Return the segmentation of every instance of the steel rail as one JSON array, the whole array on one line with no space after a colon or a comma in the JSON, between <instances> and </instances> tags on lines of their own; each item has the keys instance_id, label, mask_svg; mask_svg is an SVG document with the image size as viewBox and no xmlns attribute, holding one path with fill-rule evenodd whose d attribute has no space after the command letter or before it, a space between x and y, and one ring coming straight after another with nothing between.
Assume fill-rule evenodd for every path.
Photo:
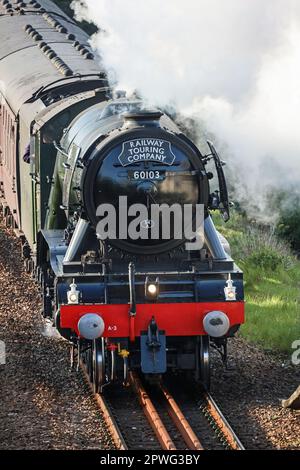
<instances>
[{"instance_id":1,"label":"steel rail","mask_svg":"<svg viewBox=\"0 0 300 470\"><path fill-rule=\"evenodd\" d=\"M207 408L210 415L213 419L223 434L228 443L233 450L245 450L243 445L226 419L210 393L204 391L204 396L206 403Z\"/></svg>"},{"instance_id":2,"label":"steel rail","mask_svg":"<svg viewBox=\"0 0 300 470\"><path fill-rule=\"evenodd\" d=\"M168 432L151 400L148 395L141 382L138 376L135 372L130 372L129 375L130 382L136 392L141 405L143 409L144 413L156 436L161 445L164 450L176 450L176 447Z\"/></svg>"},{"instance_id":3,"label":"steel rail","mask_svg":"<svg viewBox=\"0 0 300 470\"><path fill-rule=\"evenodd\" d=\"M93 388L88 375L85 369L84 365L81 360L80 364L82 373L82 374L86 382L87 383L95 401L103 416L105 422L111 434L112 438L117 450L127 450L128 448L123 437L121 432L112 414L109 409L109 407L103 395L97 394L99 393L94 393Z\"/></svg>"},{"instance_id":4,"label":"steel rail","mask_svg":"<svg viewBox=\"0 0 300 470\"><path fill-rule=\"evenodd\" d=\"M129 381L137 396L146 417L158 440L163 450L167 450L172 451L177 449L159 414L136 372L131 371L129 374ZM175 400L164 384L160 384L159 389L165 401L167 411L169 415L185 443L190 450L202 451L204 448ZM127 445L105 398L102 394L95 393L84 364L81 360L80 364L83 377L88 386L97 405L103 416L105 422L115 445L117 450L128 450ZM223 435L231 449L236 450L246 450L221 411L211 394L207 392L203 392L204 403L209 415L213 420Z\"/></svg>"},{"instance_id":5,"label":"steel rail","mask_svg":"<svg viewBox=\"0 0 300 470\"><path fill-rule=\"evenodd\" d=\"M167 409L170 416L181 435L190 450L205 450L185 417L176 402L167 389L164 385L160 385L160 389L165 398L167 402Z\"/></svg>"}]
</instances>

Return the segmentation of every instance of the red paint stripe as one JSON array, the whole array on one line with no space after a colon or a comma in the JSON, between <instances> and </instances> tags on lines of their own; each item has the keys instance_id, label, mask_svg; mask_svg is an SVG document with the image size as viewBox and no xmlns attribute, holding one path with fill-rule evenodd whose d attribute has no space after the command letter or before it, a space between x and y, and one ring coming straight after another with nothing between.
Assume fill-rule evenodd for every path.
<instances>
[{"instance_id":1,"label":"red paint stripe","mask_svg":"<svg viewBox=\"0 0 300 470\"><path fill-rule=\"evenodd\" d=\"M231 326L244 323L244 302L211 302L207 303L138 304L134 325L135 336L139 336L141 332L146 330L153 315L160 330L165 330L166 336L191 336L205 334L203 327L203 319L205 314L213 310L220 310L227 314L229 318ZM104 337L130 337L130 326L129 305L125 304L111 304L101 305L61 305L60 312L60 323L62 328L70 328L78 334L77 324L81 316L87 313L94 313L98 314L103 318L105 325Z\"/></svg>"}]
</instances>

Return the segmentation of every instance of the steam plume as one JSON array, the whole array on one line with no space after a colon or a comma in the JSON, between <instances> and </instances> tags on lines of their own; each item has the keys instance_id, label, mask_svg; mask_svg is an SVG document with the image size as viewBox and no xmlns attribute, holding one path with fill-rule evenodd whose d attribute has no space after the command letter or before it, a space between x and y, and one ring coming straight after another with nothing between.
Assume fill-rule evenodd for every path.
<instances>
[{"instance_id":1,"label":"steam plume","mask_svg":"<svg viewBox=\"0 0 300 470\"><path fill-rule=\"evenodd\" d=\"M92 44L99 52L106 69L114 71L119 87L130 91L137 90L147 100L158 106L172 105L184 116L195 119L199 126L199 145L203 145L200 136L213 132L229 163L227 171L235 183L236 198L246 204L250 214L270 219L274 215L267 212L265 195L275 188L285 189L299 187L300 173L300 133L298 117L300 113L300 2L296 0L165 0L75 0L72 4L78 19L85 19L96 24L102 30L92 38Z\"/></svg>"}]
</instances>

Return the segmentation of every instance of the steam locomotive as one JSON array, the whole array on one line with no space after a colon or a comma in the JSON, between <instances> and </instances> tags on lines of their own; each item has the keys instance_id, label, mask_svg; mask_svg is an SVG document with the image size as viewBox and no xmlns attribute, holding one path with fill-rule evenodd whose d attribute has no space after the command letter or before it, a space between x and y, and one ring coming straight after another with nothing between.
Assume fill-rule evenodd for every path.
<instances>
[{"instance_id":1,"label":"steam locomotive","mask_svg":"<svg viewBox=\"0 0 300 470\"><path fill-rule=\"evenodd\" d=\"M217 231L210 214L210 210L220 210L225 220L229 219L229 204L222 162L213 144L208 141L208 153L203 155L191 140L184 135L172 119L160 110L147 108L140 99L112 90L98 59L90 48L87 35L51 1L0 1L0 197L7 224L13 225L21 240L25 265L40 284L43 301L43 315L51 320L61 335L70 342L74 357L85 363L95 390L101 392L103 386L114 381L126 381L129 370L138 369L150 380L156 380L168 371L178 374L189 374L210 388L210 351L212 346L220 352L225 364L227 359L227 339L232 337L244 321L243 274L231 258L228 243ZM124 204L143 204L148 211L153 204L193 208L193 218L198 207L204 207L204 243L196 250L186 249L186 236L175 237L177 219L171 215L168 237L159 229L154 236L119 237L101 236L99 226L105 215L98 208L114 207L117 229L122 230L120 219ZM152 218L148 214L135 225L140 232L149 235L153 229ZM210 180L214 177L218 188L212 192ZM165 216L161 213L158 220L163 223ZM126 225L134 221L131 213ZM212 162L214 171L207 171Z\"/></svg>"}]
</instances>

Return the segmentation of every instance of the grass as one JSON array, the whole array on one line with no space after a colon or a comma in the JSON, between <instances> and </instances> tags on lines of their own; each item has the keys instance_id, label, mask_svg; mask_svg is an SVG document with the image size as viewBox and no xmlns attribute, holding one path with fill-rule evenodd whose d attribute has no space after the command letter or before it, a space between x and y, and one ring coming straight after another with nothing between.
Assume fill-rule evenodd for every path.
<instances>
[{"instance_id":1,"label":"grass","mask_svg":"<svg viewBox=\"0 0 300 470\"><path fill-rule=\"evenodd\" d=\"M232 256L244 272L246 305L246 322L241 329L241 334L251 342L260 344L264 349L280 351L286 353L291 353L293 341L300 339L300 263L291 253L288 245L277 239L270 229L263 228L253 225L237 214L233 214L232 220L226 224L222 223L220 217L214 216L214 220L218 230L230 241L232 252Z\"/></svg>"}]
</instances>

